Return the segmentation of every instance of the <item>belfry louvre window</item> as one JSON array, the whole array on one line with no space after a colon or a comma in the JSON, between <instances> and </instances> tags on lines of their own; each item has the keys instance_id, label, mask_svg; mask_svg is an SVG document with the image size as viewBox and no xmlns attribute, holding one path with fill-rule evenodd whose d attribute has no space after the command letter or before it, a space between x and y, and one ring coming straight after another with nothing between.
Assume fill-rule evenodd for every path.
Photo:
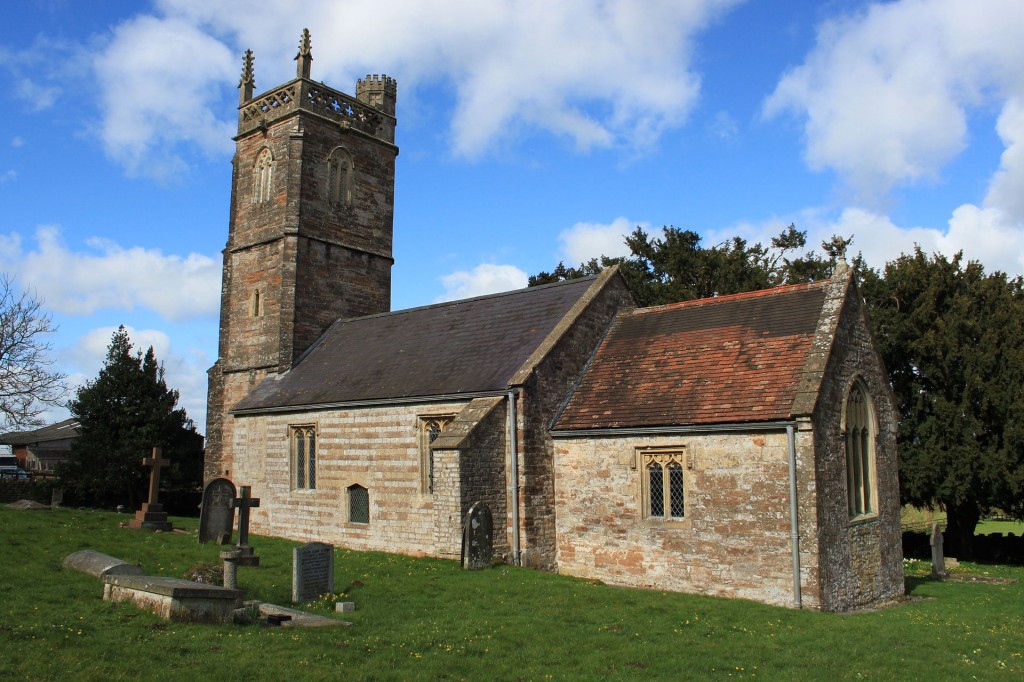
<instances>
[{"instance_id":1,"label":"belfry louvre window","mask_svg":"<svg viewBox=\"0 0 1024 682\"><path fill-rule=\"evenodd\" d=\"M642 476L644 511L645 516L652 519L679 520L685 518L686 499L684 470L686 463L685 453L680 449L670 451L641 451L640 455Z\"/></svg>"},{"instance_id":2,"label":"belfry louvre window","mask_svg":"<svg viewBox=\"0 0 1024 682\"><path fill-rule=\"evenodd\" d=\"M350 155L344 150L339 148L334 150L328 160L328 194L330 203L335 206L348 206L351 202L351 174L352 164Z\"/></svg>"},{"instance_id":3,"label":"belfry louvre window","mask_svg":"<svg viewBox=\"0 0 1024 682\"><path fill-rule=\"evenodd\" d=\"M257 157L254 169L252 193L252 203L256 204L270 201L273 170L273 159L269 149L263 149Z\"/></svg>"},{"instance_id":4,"label":"belfry louvre window","mask_svg":"<svg viewBox=\"0 0 1024 682\"><path fill-rule=\"evenodd\" d=\"M291 489L316 489L317 438L315 426L292 426L291 431Z\"/></svg>"},{"instance_id":5,"label":"belfry louvre window","mask_svg":"<svg viewBox=\"0 0 1024 682\"><path fill-rule=\"evenodd\" d=\"M846 446L849 514L852 519L876 514L876 484L874 415L870 400L862 384L858 382L851 388L847 402L845 419L846 425Z\"/></svg>"},{"instance_id":6,"label":"belfry louvre window","mask_svg":"<svg viewBox=\"0 0 1024 682\"><path fill-rule=\"evenodd\" d=\"M432 495L434 491L434 453L432 445L452 420L453 416L430 416L420 417L419 424L419 442L421 462L421 492Z\"/></svg>"}]
</instances>

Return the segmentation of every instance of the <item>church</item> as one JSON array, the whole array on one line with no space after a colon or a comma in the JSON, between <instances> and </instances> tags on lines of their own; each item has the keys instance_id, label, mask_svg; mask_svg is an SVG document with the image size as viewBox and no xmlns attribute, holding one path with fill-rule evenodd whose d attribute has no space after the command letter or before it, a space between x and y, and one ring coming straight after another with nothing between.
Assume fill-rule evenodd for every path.
<instances>
[{"instance_id":1,"label":"church","mask_svg":"<svg viewBox=\"0 0 1024 682\"><path fill-rule=\"evenodd\" d=\"M353 97L311 79L312 55L308 30L300 40L295 79L256 96L251 50L243 59L228 235L224 255L218 360L210 370L205 477L228 477L262 499L250 522L254 533L370 550L458 559L464 518L471 504L485 502L494 517L494 553L504 561L619 585L752 599L775 605L842 612L903 594L895 406L851 268L841 262L830 280L641 309L614 267L592 277L399 311L390 311L397 85L386 75L359 79Z\"/></svg>"}]
</instances>

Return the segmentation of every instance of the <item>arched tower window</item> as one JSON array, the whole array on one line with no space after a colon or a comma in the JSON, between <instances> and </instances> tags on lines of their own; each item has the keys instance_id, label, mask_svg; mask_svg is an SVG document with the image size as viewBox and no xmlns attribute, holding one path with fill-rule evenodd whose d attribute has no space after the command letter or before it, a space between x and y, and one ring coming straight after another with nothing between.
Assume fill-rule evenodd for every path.
<instances>
[{"instance_id":1,"label":"arched tower window","mask_svg":"<svg viewBox=\"0 0 1024 682\"><path fill-rule=\"evenodd\" d=\"M328 197L331 205L337 207L344 207L351 204L352 166L353 166L351 157L347 151L341 148L337 148L331 154L328 161Z\"/></svg>"},{"instance_id":2,"label":"arched tower window","mask_svg":"<svg viewBox=\"0 0 1024 682\"><path fill-rule=\"evenodd\" d=\"M269 149L265 148L258 154L254 169L252 193L252 203L262 203L270 201L273 175L273 167L274 163L272 155Z\"/></svg>"},{"instance_id":3,"label":"arched tower window","mask_svg":"<svg viewBox=\"0 0 1024 682\"><path fill-rule=\"evenodd\" d=\"M853 384L848 395L845 414L847 479L849 516L853 519L873 515L877 512L877 479L875 459L875 421L873 407L864 385L858 381Z\"/></svg>"}]
</instances>

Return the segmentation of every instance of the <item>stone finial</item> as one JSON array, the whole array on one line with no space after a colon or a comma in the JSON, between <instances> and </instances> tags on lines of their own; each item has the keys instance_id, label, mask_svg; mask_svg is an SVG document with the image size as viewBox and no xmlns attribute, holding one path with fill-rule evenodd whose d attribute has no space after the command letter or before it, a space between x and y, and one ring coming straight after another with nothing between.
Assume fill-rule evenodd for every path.
<instances>
[{"instance_id":1,"label":"stone finial","mask_svg":"<svg viewBox=\"0 0 1024 682\"><path fill-rule=\"evenodd\" d=\"M841 254L834 268L833 275L833 279L842 279L847 275L851 268L845 257L845 254Z\"/></svg>"},{"instance_id":2,"label":"stone finial","mask_svg":"<svg viewBox=\"0 0 1024 682\"><path fill-rule=\"evenodd\" d=\"M308 29L304 29L299 44L298 53L295 58L297 65L296 78L310 79L312 58L311 49L311 37Z\"/></svg>"},{"instance_id":3,"label":"stone finial","mask_svg":"<svg viewBox=\"0 0 1024 682\"><path fill-rule=\"evenodd\" d=\"M397 85L396 80L385 75L369 74L363 79L358 79L356 87L356 96L358 100L373 107L382 112L392 116L396 113Z\"/></svg>"},{"instance_id":4,"label":"stone finial","mask_svg":"<svg viewBox=\"0 0 1024 682\"><path fill-rule=\"evenodd\" d=\"M238 86L240 90L240 106L252 99L254 88L255 87L253 66L254 58L252 50L250 49L245 52L243 59L243 67L240 82Z\"/></svg>"}]
</instances>

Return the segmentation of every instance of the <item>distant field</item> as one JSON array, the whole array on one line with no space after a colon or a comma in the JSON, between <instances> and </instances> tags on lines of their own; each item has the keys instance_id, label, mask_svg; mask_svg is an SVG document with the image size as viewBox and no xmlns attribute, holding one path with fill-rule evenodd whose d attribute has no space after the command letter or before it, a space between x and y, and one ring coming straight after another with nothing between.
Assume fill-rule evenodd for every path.
<instances>
[{"instance_id":1,"label":"distant field","mask_svg":"<svg viewBox=\"0 0 1024 682\"><path fill-rule=\"evenodd\" d=\"M946 513L941 511L931 512L927 510L920 510L908 505L903 507L901 515L901 522L904 527L922 531L929 531L932 523L937 522L946 527ZM980 535L993 533L1014 534L1019 535L1024 534L1024 522L1011 520L982 520L976 528L975 534Z\"/></svg>"},{"instance_id":2,"label":"distant field","mask_svg":"<svg viewBox=\"0 0 1024 682\"><path fill-rule=\"evenodd\" d=\"M460 571L457 562L366 552L336 550L335 589L357 604L356 612L343 614L351 627L304 629L166 623L132 605L104 603L99 579L62 568L62 558L79 549L94 549L140 565L150 574L180 577L198 564L216 561L220 547L197 544L194 534L148 533L118 527L130 515L78 510L17 511L0 506L0 680L94 680L229 681L276 680L695 680L712 679L825 680L1021 680L1024 676L1024 568L965 564L955 574L1007 579L1012 583L931 580L926 562L906 561L909 603L877 612L841 615L774 607L748 601L604 586L599 583L509 566L474 572ZM255 536L251 541L262 561L259 569L239 569L238 581L250 597L287 605L290 594L292 542ZM335 618L333 597L309 603L304 607ZM173 519L176 525L195 531L196 519Z\"/></svg>"}]
</instances>

